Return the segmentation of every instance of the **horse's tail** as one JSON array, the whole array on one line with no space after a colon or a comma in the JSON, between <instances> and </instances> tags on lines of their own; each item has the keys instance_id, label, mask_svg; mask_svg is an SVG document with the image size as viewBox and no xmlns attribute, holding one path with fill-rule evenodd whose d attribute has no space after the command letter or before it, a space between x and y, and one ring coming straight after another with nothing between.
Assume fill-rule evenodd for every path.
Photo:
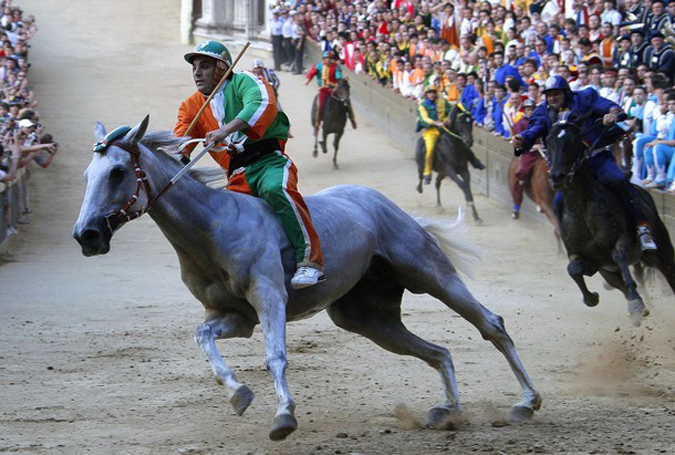
<instances>
[{"instance_id":1,"label":"horse's tail","mask_svg":"<svg viewBox=\"0 0 675 455\"><path fill-rule=\"evenodd\" d=\"M464 235L468 228L464 220L464 210L460 207L458 211L457 219L451 224L444 223L439 220L429 219L422 217L415 217L416 222L429 233L459 272L468 277L473 277L474 270L481 261L482 254L480 248L464 239Z\"/></svg>"}]
</instances>

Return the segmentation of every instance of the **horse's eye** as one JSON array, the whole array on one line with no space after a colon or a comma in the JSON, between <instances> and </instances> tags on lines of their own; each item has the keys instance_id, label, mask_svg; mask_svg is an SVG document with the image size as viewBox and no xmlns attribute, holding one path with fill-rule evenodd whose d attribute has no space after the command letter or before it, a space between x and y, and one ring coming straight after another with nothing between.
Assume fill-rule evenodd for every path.
<instances>
[{"instance_id":1,"label":"horse's eye","mask_svg":"<svg viewBox=\"0 0 675 455\"><path fill-rule=\"evenodd\" d=\"M126 169L122 166L115 166L110 172L110 179L115 182L117 182L121 181L124 177L126 173Z\"/></svg>"}]
</instances>

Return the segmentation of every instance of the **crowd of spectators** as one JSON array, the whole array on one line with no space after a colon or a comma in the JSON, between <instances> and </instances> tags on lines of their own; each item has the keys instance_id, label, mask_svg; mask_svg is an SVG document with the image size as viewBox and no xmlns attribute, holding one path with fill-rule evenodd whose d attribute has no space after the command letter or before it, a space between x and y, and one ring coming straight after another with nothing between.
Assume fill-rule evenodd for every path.
<instances>
[{"instance_id":1,"label":"crowd of spectators","mask_svg":"<svg viewBox=\"0 0 675 455\"><path fill-rule=\"evenodd\" d=\"M24 17L23 11L10 0L1 0L0 5L0 86L0 182L10 185L18 177L18 170L27 166L33 161L43 168L48 167L57 151L57 145L45 131L36 109L37 103L29 81L30 66L29 59L29 42L37 30L33 15ZM18 222L27 223L25 215L30 212L28 208L28 194L22 194L24 212ZM4 191L2 197L3 208L6 214L10 202L9 191ZM9 232L15 232L15 226L8 226Z\"/></svg>"},{"instance_id":2,"label":"crowd of spectators","mask_svg":"<svg viewBox=\"0 0 675 455\"><path fill-rule=\"evenodd\" d=\"M672 24L675 20L675 2L669 4L667 0L461 0L296 0L273 4L272 36L275 47L275 68L301 73L303 69L302 50L306 39L316 42L323 52L330 51L348 70L366 74L402 96L419 100L428 84L433 83L449 102L459 102L472 112L476 124L497 135L509 138L513 133L513 126L523 117L523 101L543 102L543 85L549 76L560 75L570 83L572 91L593 87L603 96L619 103L629 116L627 123L635 137L633 171L648 186L662 188L675 193L675 87L675 53L671 45L675 40Z\"/></svg>"}]
</instances>

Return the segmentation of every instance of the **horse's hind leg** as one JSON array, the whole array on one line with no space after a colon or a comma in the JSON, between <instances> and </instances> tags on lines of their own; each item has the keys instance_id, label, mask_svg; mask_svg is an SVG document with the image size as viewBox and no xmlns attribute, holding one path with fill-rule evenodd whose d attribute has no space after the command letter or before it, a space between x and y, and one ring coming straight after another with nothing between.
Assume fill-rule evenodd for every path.
<instances>
[{"instance_id":1,"label":"horse's hind leg","mask_svg":"<svg viewBox=\"0 0 675 455\"><path fill-rule=\"evenodd\" d=\"M227 367L215 344L215 340L238 337L247 338L251 336L255 324L249 319L238 313L216 314L210 314L206 321L197 327L195 334L195 339L198 345L206 355L210 363L216 379L221 384L225 386L230 402L238 416L242 415L253 399L253 394L248 387L238 382L233 371Z\"/></svg>"},{"instance_id":2,"label":"horse's hind leg","mask_svg":"<svg viewBox=\"0 0 675 455\"><path fill-rule=\"evenodd\" d=\"M641 319L649 314L640 295L637 291L637 283L633 278L629 268L628 257L628 248L629 242L626 238L623 242L620 240L612 255L612 259L619 267L624 286L624 293L628 302L628 309L630 317L634 325L639 326Z\"/></svg>"},{"instance_id":3,"label":"horse's hind leg","mask_svg":"<svg viewBox=\"0 0 675 455\"><path fill-rule=\"evenodd\" d=\"M506 358L522 389L522 400L513 406L510 413L510 419L516 421L527 420L533 415L533 411L538 410L542 400L540 394L536 391L530 378L520 360L512 340L505 329L503 318L491 312L477 301L455 273L450 276L438 277L431 277L432 281L428 288L431 295L437 298L472 324L478 329L484 339L490 341Z\"/></svg>"},{"instance_id":4,"label":"horse's hind leg","mask_svg":"<svg viewBox=\"0 0 675 455\"><path fill-rule=\"evenodd\" d=\"M427 419L427 425L433 427L445 427L448 423L448 417L452 414L459 414L460 406L457 384L451 356L448 350L428 342L409 332L402 322L400 315L400 306L403 288L379 286L372 282L362 281L347 294L326 310L336 325L346 330L363 335L381 347L396 354L414 356L424 361L439 372L444 387L445 403L432 409Z\"/></svg>"},{"instance_id":5,"label":"horse's hind leg","mask_svg":"<svg viewBox=\"0 0 675 455\"><path fill-rule=\"evenodd\" d=\"M414 293L427 293L436 298L476 327L484 338L489 341L504 355L519 383L522 391L522 400L512 407L511 418L515 420L528 419L541 406L541 396L535 389L519 358L514 345L504 326L503 319L491 312L479 303L462 282L447 256L428 233L424 231L423 235L408 236L406 242L396 242L389 244L387 254L394 273L389 272L388 276L396 276L400 284ZM419 257L424 257L424 263L421 267Z\"/></svg>"}]
</instances>

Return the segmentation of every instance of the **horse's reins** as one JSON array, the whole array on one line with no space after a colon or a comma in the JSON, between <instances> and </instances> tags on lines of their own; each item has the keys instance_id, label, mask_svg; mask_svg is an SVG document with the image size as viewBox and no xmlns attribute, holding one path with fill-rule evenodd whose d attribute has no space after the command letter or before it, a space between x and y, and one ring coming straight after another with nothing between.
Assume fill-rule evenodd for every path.
<instances>
[{"instance_id":1,"label":"horse's reins","mask_svg":"<svg viewBox=\"0 0 675 455\"><path fill-rule=\"evenodd\" d=\"M184 166L160 191L153 196L147 177L141 166L140 159L140 151L138 146L131 147L125 143L115 140L107 143L106 148L113 144L131 154L134 167L134 171L137 181L137 185L135 191L123 207L116 212L105 217L107 226L110 230L111 234L115 232L121 223L130 221L138 218L148 211L155 202L186 173L193 167L189 165ZM128 211L138 200L142 189L144 189L148 198L148 202L140 209L130 213ZM199 158L209 151L220 152L229 150L229 146L215 147L215 142L202 150L198 156L191 163L197 162ZM182 151L187 145L198 142L204 143L205 139L199 138L190 140L185 142L179 147L178 151ZM239 151L243 150L242 142L233 142L232 146Z\"/></svg>"},{"instance_id":2,"label":"horse's reins","mask_svg":"<svg viewBox=\"0 0 675 455\"><path fill-rule=\"evenodd\" d=\"M464 138L457 134L450 131L443 125L440 127L448 134L460 140L466 145L468 146L468 143ZM459 110L465 113L465 114L470 115L465 111L464 111L455 105L454 108L455 110Z\"/></svg>"}]
</instances>

